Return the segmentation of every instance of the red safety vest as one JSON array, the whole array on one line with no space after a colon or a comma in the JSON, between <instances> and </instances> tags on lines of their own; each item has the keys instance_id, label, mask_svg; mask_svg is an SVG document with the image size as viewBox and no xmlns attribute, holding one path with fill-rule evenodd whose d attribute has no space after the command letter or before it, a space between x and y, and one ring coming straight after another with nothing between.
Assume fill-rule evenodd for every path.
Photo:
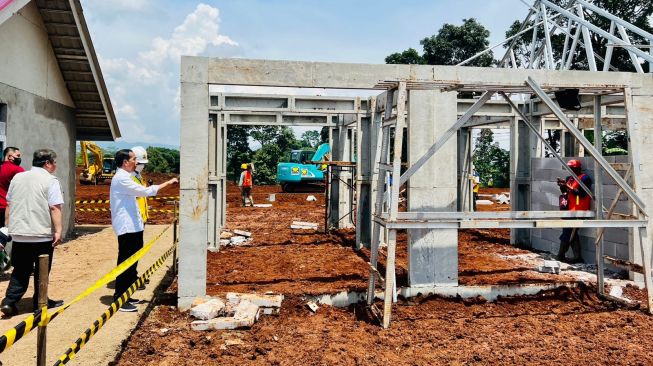
<instances>
[{"instance_id":1,"label":"red safety vest","mask_svg":"<svg viewBox=\"0 0 653 366\"><path fill-rule=\"evenodd\" d=\"M591 196L587 195L583 197L576 195L570 190L568 193L568 210L572 211L581 210L591 210ZM568 184L575 190L582 189L577 181L570 177ZM582 180L585 174L579 175L579 180Z\"/></svg>"},{"instance_id":2,"label":"red safety vest","mask_svg":"<svg viewBox=\"0 0 653 366\"><path fill-rule=\"evenodd\" d=\"M252 174L250 171L246 170L244 173L243 182L243 187L252 187L253 184L252 179Z\"/></svg>"}]
</instances>

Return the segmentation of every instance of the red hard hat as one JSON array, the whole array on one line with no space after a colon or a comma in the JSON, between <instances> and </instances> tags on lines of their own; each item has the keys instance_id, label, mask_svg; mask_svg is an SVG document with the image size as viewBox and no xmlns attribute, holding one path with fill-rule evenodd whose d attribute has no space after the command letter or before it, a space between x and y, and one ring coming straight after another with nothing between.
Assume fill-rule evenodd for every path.
<instances>
[{"instance_id":1,"label":"red hard hat","mask_svg":"<svg viewBox=\"0 0 653 366\"><path fill-rule=\"evenodd\" d=\"M581 168L581 162L578 160L571 160L567 162L567 166L569 166L571 168Z\"/></svg>"}]
</instances>

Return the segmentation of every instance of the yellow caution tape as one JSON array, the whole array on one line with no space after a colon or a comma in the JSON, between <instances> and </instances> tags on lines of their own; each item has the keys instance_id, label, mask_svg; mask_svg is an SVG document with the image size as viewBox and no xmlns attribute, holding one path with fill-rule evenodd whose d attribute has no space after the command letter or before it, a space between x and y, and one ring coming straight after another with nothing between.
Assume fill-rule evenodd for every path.
<instances>
[{"instance_id":1,"label":"yellow caution tape","mask_svg":"<svg viewBox=\"0 0 653 366\"><path fill-rule=\"evenodd\" d=\"M110 212L110 209L106 208L76 208L76 211L83 212ZM174 213L174 210L166 209L156 209L148 208L148 212L155 212L170 213Z\"/></svg>"},{"instance_id":2,"label":"yellow caution tape","mask_svg":"<svg viewBox=\"0 0 653 366\"><path fill-rule=\"evenodd\" d=\"M96 199L98 200L77 200L76 199L75 204L106 204L111 203L109 199L104 200L100 199ZM181 198L178 196L166 196L160 197L156 196L158 197L148 197L148 200L173 200Z\"/></svg>"},{"instance_id":3,"label":"yellow caution tape","mask_svg":"<svg viewBox=\"0 0 653 366\"><path fill-rule=\"evenodd\" d=\"M53 319L63 312L69 307L92 293L99 288L104 286L110 282L145 255L159 238L171 227L167 226L164 230L151 240L140 250L124 261L70 302L61 307L57 311L50 314L40 309L15 326L0 337L0 354L8 349L17 341L25 336L39 324L47 325ZM37 324L34 320L38 318L42 319Z\"/></svg>"},{"instance_id":4,"label":"yellow caution tape","mask_svg":"<svg viewBox=\"0 0 653 366\"><path fill-rule=\"evenodd\" d=\"M130 286L128 290L124 293L107 308L94 322L90 327L86 329L64 354L60 357L54 365L57 366L65 364L74 358L77 353L87 344L91 337L97 333L102 327L118 310L144 282L148 278L164 263L167 258L175 249L177 243L174 243L172 247L165 252L153 265Z\"/></svg>"}]
</instances>

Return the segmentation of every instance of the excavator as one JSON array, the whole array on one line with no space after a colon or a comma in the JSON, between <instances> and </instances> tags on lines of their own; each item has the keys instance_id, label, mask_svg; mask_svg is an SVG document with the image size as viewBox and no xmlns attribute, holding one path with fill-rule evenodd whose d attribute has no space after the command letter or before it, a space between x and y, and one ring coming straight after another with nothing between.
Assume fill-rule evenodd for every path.
<instances>
[{"instance_id":1,"label":"excavator","mask_svg":"<svg viewBox=\"0 0 653 366\"><path fill-rule=\"evenodd\" d=\"M289 161L278 163L277 168L277 180L280 184L283 192L293 192L297 188L309 184L320 183L324 181L324 172L327 167L316 163L326 158L330 151L329 143L325 143L318 146L317 151L307 150L292 150Z\"/></svg>"},{"instance_id":2,"label":"excavator","mask_svg":"<svg viewBox=\"0 0 653 366\"><path fill-rule=\"evenodd\" d=\"M80 174L80 184L94 184L96 185L102 182L106 179L111 179L115 174L116 169L114 165L114 157L104 157L102 150L98 145L90 141L80 141L81 154L83 165L83 170ZM88 154L89 150L93 157L93 163L89 162Z\"/></svg>"}]
</instances>

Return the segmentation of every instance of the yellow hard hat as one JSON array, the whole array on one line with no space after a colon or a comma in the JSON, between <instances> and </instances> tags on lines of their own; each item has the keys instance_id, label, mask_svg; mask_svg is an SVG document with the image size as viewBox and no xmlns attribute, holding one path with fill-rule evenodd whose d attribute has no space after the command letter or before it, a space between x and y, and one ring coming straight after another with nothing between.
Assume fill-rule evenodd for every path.
<instances>
[{"instance_id":1,"label":"yellow hard hat","mask_svg":"<svg viewBox=\"0 0 653 366\"><path fill-rule=\"evenodd\" d=\"M247 169L248 167L246 163L244 163L241 165L241 169Z\"/></svg>"}]
</instances>

